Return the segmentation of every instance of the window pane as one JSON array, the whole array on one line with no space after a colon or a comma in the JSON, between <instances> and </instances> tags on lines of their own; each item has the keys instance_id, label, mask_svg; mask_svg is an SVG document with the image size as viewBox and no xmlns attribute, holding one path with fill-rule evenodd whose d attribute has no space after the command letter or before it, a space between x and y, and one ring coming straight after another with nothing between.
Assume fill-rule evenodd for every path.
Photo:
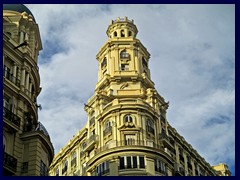
<instances>
[{"instance_id":1,"label":"window pane","mask_svg":"<svg viewBox=\"0 0 240 180\"><path fill-rule=\"evenodd\" d=\"M141 156L139 157L140 167L141 168L145 168L145 163L144 158L145 157Z\"/></svg>"},{"instance_id":2,"label":"window pane","mask_svg":"<svg viewBox=\"0 0 240 180\"><path fill-rule=\"evenodd\" d=\"M119 161L120 159L120 169L124 169L125 168L124 165L124 157L120 157Z\"/></svg>"},{"instance_id":3,"label":"window pane","mask_svg":"<svg viewBox=\"0 0 240 180\"><path fill-rule=\"evenodd\" d=\"M127 168L131 168L131 157L128 156L127 159Z\"/></svg>"},{"instance_id":4,"label":"window pane","mask_svg":"<svg viewBox=\"0 0 240 180\"><path fill-rule=\"evenodd\" d=\"M133 156L133 168L137 168L137 157L135 156Z\"/></svg>"}]
</instances>

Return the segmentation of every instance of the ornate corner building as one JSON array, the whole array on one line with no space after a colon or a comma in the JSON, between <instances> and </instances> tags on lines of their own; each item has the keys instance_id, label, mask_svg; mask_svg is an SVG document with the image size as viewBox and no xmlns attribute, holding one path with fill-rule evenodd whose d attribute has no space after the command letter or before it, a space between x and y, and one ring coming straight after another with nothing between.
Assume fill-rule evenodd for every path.
<instances>
[{"instance_id":1,"label":"ornate corner building","mask_svg":"<svg viewBox=\"0 0 240 180\"><path fill-rule=\"evenodd\" d=\"M54 150L48 133L44 126L38 121L38 109L41 106L37 104L37 97L41 91L38 64L38 59L39 51L42 50L42 45L38 26L33 15L28 8L23 5L17 4L4 4L3 7L3 86L3 141L4 158L3 163L3 175L12 176L43 176L48 175L48 170L54 155Z\"/></svg>"},{"instance_id":2,"label":"ornate corner building","mask_svg":"<svg viewBox=\"0 0 240 180\"><path fill-rule=\"evenodd\" d=\"M155 88L151 78L149 66L150 54L137 37L138 30L133 21L126 18L118 18L111 22L107 30L108 40L102 47L97 55L98 65L98 82L97 82L94 95L90 98L85 106L85 109L88 115L88 121L83 129L78 132L55 156L50 168L50 176L116 176L139 175L168 176L214 176L218 175L216 171L185 140L167 121L166 114L168 108L168 104Z\"/></svg>"}]
</instances>

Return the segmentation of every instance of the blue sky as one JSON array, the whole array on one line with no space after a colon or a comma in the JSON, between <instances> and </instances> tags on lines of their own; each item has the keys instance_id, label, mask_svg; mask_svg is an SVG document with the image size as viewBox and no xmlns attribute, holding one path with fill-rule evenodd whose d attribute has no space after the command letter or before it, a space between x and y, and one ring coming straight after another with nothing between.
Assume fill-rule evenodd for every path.
<instances>
[{"instance_id":1,"label":"blue sky","mask_svg":"<svg viewBox=\"0 0 240 180\"><path fill-rule=\"evenodd\" d=\"M49 133L56 152L60 150L76 132L84 126L88 119L82 105L93 95L96 82L98 65L95 57L101 47L107 40L106 30L111 21L119 17L127 17L134 20L139 32L137 38L141 41L151 54L150 63L151 76L157 90L170 104L167 115L167 119L174 128L212 165L220 163L227 163L234 176L235 173L235 52L235 6L226 4L203 4L195 5L187 4L171 5L163 4L143 5L119 4L115 5L87 4L72 5L62 4L58 5L44 4L28 4L27 6L33 14L39 26L44 50L40 52L39 65L42 91L38 98L38 102L43 108L39 113L39 119L45 126Z\"/></svg>"}]
</instances>

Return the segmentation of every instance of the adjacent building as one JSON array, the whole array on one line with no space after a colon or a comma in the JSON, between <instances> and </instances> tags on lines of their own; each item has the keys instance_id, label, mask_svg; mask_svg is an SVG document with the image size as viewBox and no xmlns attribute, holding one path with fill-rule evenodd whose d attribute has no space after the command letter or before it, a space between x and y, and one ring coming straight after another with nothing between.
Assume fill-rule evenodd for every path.
<instances>
[{"instance_id":1,"label":"adjacent building","mask_svg":"<svg viewBox=\"0 0 240 180\"><path fill-rule=\"evenodd\" d=\"M223 163L219 163L221 164L215 165L213 167L217 172L219 176L231 176L231 172L230 172L228 167L227 164Z\"/></svg>"},{"instance_id":2,"label":"adjacent building","mask_svg":"<svg viewBox=\"0 0 240 180\"><path fill-rule=\"evenodd\" d=\"M38 64L38 59L39 51L42 50L42 45L38 25L35 20L33 15L28 8L23 5L17 4L4 4L3 7L3 85L3 149L4 153L3 168L3 175L10 176L43 176L48 175L49 166L52 161L54 154L54 150L48 133L42 123L38 121L38 110L41 106L37 102L37 97L41 91Z\"/></svg>"},{"instance_id":3,"label":"adjacent building","mask_svg":"<svg viewBox=\"0 0 240 180\"><path fill-rule=\"evenodd\" d=\"M49 175L53 176L126 176L130 175L153 176L215 176L219 174L197 152L168 122L166 115L169 104L157 91L152 80L149 65L150 55L146 48L137 37L138 30L133 20L126 18L118 18L112 21L107 30L108 40L102 47L97 55L98 67L98 82L97 82L94 95L89 99L85 107L88 116L88 120L85 126L56 154L50 167Z\"/></svg>"}]
</instances>

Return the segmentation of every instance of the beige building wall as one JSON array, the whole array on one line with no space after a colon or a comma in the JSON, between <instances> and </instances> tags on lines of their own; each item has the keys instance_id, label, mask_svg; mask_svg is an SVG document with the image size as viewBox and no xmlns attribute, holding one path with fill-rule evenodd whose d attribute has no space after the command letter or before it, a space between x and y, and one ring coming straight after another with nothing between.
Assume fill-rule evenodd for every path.
<instances>
[{"instance_id":1,"label":"beige building wall","mask_svg":"<svg viewBox=\"0 0 240 180\"><path fill-rule=\"evenodd\" d=\"M126 176L130 175L143 176L217 176L216 171L203 159L167 121L166 114L169 105L160 94L156 90L152 81L149 66L150 54L137 37L138 30L133 21L125 17L116 19L111 22L107 30L108 40L101 48L96 57L99 63L98 74L98 82L97 82L94 95L89 99L85 109L88 116L88 121L83 129L78 132L55 156L53 161L50 166L49 174L52 176Z\"/></svg>"},{"instance_id":2,"label":"beige building wall","mask_svg":"<svg viewBox=\"0 0 240 180\"><path fill-rule=\"evenodd\" d=\"M3 4L3 77L4 89L3 100L3 128L4 150L3 171L3 175L10 176L30 176L48 175L48 170L49 166L52 161L54 153L53 147L48 133L42 124L38 120L38 111L39 105L37 102L37 97L41 91L38 64L38 56L39 52L42 48L41 40L38 26L31 12L24 5L18 4Z\"/></svg>"}]
</instances>

